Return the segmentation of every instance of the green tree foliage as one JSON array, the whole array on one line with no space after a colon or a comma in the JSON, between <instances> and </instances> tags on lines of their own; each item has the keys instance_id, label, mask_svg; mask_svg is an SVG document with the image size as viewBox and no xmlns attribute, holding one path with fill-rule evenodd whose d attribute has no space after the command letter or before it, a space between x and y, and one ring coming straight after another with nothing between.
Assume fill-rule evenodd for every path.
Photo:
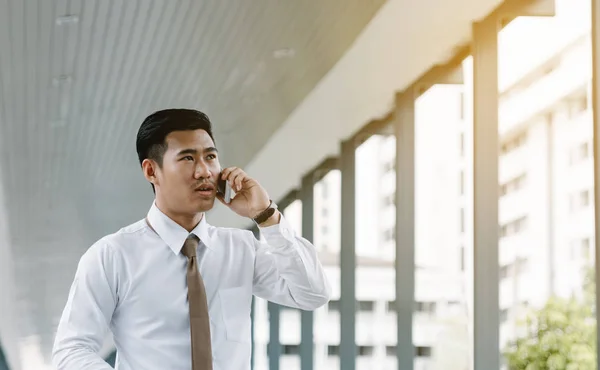
<instances>
[{"instance_id":1,"label":"green tree foliage","mask_svg":"<svg viewBox=\"0 0 600 370\"><path fill-rule=\"evenodd\" d=\"M504 353L509 370L596 370L596 342L595 319L595 287L592 270L587 272L582 296L567 299L559 298L551 298L543 308L531 312L522 323L522 327L525 331L524 335L508 346Z\"/></svg>"}]
</instances>

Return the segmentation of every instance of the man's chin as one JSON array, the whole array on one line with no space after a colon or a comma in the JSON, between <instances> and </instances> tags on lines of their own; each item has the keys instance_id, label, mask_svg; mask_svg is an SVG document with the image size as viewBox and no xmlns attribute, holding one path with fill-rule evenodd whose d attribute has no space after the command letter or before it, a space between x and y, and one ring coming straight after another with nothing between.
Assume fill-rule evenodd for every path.
<instances>
[{"instance_id":1,"label":"man's chin","mask_svg":"<svg viewBox=\"0 0 600 370\"><path fill-rule=\"evenodd\" d=\"M216 200L215 196L210 198L206 198L195 200L194 204L195 206L194 208L199 212L206 212L212 209L214 206Z\"/></svg>"}]
</instances>

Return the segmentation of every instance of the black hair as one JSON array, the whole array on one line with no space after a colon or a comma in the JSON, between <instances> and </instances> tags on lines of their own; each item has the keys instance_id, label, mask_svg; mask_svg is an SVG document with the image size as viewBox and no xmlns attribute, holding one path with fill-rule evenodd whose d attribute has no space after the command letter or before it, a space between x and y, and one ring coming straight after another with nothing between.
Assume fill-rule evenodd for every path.
<instances>
[{"instance_id":1,"label":"black hair","mask_svg":"<svg viewBox=\"0 0 600 370\"><path fill-rule=\"evenodd\" d=\"M140 166L146 158L156 161L162 167L163 156L167 149L166 137L172 132L177 131L196 130L200 129L205 130L214 142L212 127L210 120L206 114L197 110L185 109L167 109L153 113L144 120L137 133L136 146Z\"/></svg>"},{"instance_id":2,"label":"black hair","mask_svg":"<svg viewBox=\"0 0 600 370\"><path fill-rule=\"evenodd\" d=\"M157 162L160 167L162 167L163 161L163 157L167 149L166 137L172 132L177 131L197 130L201 129L207 132L211 139L215 142L212 131L212 125L208 116L204 113L196 110L188 109L167 109L155 112L148 116L142 123L138 131L136 141L136 148L140 165L146 159L151 159ZM153 183L152 187L154 191Z\"/></svg>"}]
</instances>

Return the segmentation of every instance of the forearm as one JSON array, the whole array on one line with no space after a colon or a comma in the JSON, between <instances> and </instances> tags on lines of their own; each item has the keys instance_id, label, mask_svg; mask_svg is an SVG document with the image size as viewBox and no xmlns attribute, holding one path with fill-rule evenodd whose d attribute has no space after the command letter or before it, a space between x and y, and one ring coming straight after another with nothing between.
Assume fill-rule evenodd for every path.
<instances>
[{"instance_id":1,"label":"forearm","mask_svg":"<svg viewBox=\"0 0 600 370\"><path fill-rule=\"evenodd\" d=\"M316 249L310 242L303 238L295 235L285 221L284 224L260 229L267 243L260 246L257 252L255 284L256 295L262 296L274 302L307 310L313 310L327 303L330 297L331 290L324 270L319 261Z\"/></svg>"},{"instance_id":2,"label":"forearm","mask_svg":"<svg viewBox=\"0 0 600 370\"><path fill-rule=\"evenodd\" d=\"M52 361L56 370L108 370L112 369L99 355L103 340L108 332L110 321L115 308L117 299L116 276L114 265L114 257L106 243L97 243L83 255L77 269L74 280L69 293L68 299L59 322L53 348Z\"/></svg>"},{"instance_id":3,"label":"forearm","mask_svg":"<svg viewBox=\"0 0 600 370\"><path fill-rule=\"evenodd\" d=\"M56 370L79 370L83 369L90 370L112 370L112 367L101 358L98 353L93 350L89 347L83 344L73 341L56 346L53 352L53 364Z\"/></svg>"}]
</instances>

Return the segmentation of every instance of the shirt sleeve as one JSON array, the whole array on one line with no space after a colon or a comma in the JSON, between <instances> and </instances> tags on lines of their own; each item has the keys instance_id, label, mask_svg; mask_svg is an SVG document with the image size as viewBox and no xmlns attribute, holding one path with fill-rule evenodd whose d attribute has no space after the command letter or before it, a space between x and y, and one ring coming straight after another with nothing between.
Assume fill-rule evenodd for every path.
<instances>
[{"instance_id":1,"label":"shirt sleeve","mask_svg":"<svg viewBox=\"0 0 600 370\"><path fill-rule=\"evenodd\" d=\"M117 303L117 261L113 251L107 242L101 240L90 248L81 258L59 323L53 349L53 365L58 370L108 370L113 369L98 354L108 330L111 319Z\"/></svg>"},{"instance_id":2,"label":"shirt sleeve","mask_svg":"<svg viewBox=\"0 0 600 370\"><path fill-rule=\"evenodd\" d=\"M279 224L259 229L264 241L255 241L256 252L253 288L255 295L275 303L306 310L315 310L328 302L331 295L331 288L323 268L318 258L316 249L312 243L296 234L282 214Z\"/></svg>"}]
</instances>

